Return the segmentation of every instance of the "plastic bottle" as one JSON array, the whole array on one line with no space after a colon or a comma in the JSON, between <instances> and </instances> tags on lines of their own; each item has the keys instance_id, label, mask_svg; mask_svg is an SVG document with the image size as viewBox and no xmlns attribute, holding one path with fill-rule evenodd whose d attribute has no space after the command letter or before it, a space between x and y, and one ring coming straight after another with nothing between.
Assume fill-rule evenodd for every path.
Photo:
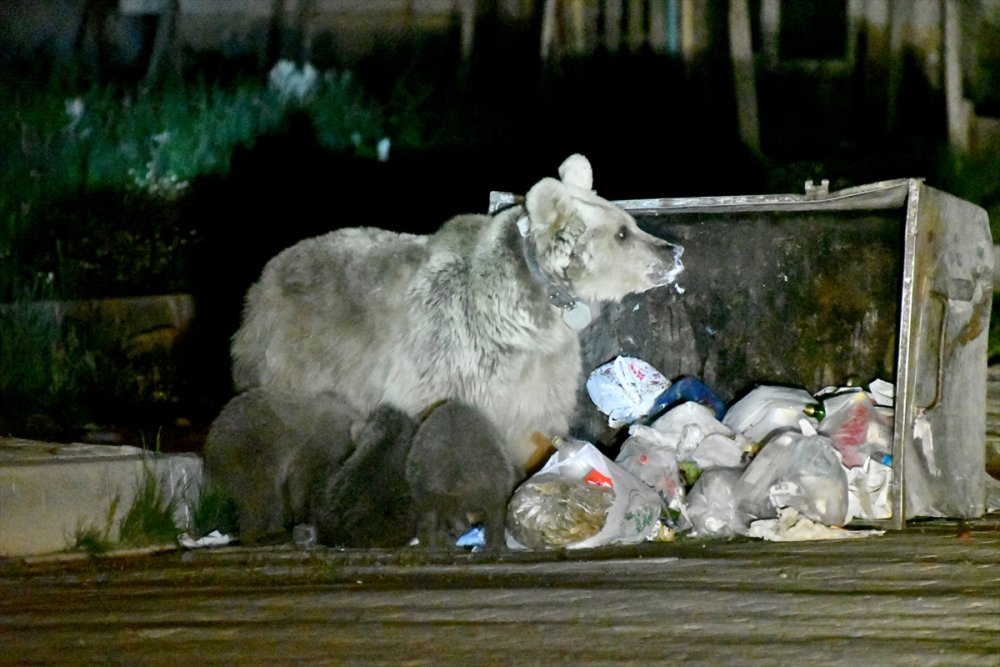
<instances>
[{"instance_id":1,"label":"plastic bottle","mask_svg":"<svg viewBox=\"0 0 1000 667\"><path fill-rule=\"evenodd\" d=\"M553 445L557 450L558 460L566 462L564 476L574 479L578 479L591 484L610 487L614 485L609 478L589 464L584 456L576 456L589 442L555 436L552 440Z\"/></svg>"}]
</instances>

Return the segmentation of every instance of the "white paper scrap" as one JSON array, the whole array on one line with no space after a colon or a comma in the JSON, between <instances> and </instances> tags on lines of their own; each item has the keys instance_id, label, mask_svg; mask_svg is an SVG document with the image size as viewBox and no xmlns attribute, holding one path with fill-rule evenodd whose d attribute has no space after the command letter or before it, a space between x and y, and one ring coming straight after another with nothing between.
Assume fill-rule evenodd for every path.
<instances>
[{"instance_id":1,"label":"white paper scrap","mask_svg":"<svg viewBox=\"0 0 1000 667\"><path fill-rule=\"evenodd\" d=\"M749 536L772 541L808 541L842 539L854 539L885 534L883 530L850 530L817 523L798 513L794 508L787 507L778 509L778 519L763 519L752 522L749 529Z\"/></svg>"},{"instance_id":2,"label":"white paper scrap","mask_svg":"<svg viewBox=\"0 0 1000 667\"><path fill-rule=\"evenodd\" d=\"M225 546L231 542L231 537L216 530L198 539L194 539L186 533L182 533L178 538L181 545L185 548L191 549L209 547Z\"/></svg>"}]
</instances>

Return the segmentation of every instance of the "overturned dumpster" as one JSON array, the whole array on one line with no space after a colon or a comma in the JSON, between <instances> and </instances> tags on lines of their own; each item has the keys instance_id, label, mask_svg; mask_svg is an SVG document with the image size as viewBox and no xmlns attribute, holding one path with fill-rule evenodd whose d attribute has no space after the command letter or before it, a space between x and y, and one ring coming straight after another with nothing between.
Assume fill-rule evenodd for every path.
<instances>
[{"instance_id":1,"label":"overturned dumpster","mask_svg":"<svg viewBox=\"0 0 1000 667\"><path fill-rule=\"evenodd\" d=\"M643 229L683 246L685 269L674 288L654 290L606 307L583 335L585 373L621 353L646 359L667 376L697 375L722 396L739 397L761 382L806 387L859 385L880 377L894 383L896 395L892 443L891 528L901 528L908 519L933 516L976 517L984 513L986 352L992 294L993 250L986 213L981 208L913 179L898 179L832 192L808 185L805 194L631 200L616 202L634 215ZM581 387L575 435L596 442L609 442L614 436ZM500 208L514 200L509 194L493 193L490 209Z\"/></svg>"}]
</instances>

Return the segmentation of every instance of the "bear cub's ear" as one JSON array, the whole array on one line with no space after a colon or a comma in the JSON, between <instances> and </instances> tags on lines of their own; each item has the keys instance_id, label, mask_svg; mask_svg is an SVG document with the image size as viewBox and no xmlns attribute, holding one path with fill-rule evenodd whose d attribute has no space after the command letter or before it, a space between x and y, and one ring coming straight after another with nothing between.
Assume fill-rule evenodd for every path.
<instances>
[{"instance_id":1,"label":"bear cub's ear","mask_svg":"<svg viewBox=\"0 0 1000 667\"><path fill-rule=\"evenodd\" d=\"M580 154L574 154L567 158L559 168L558 172L561 180L568 185L582 189L589 192L593 189L593 174L591 165L587 158Z\"/></svg>"}]
</instances>

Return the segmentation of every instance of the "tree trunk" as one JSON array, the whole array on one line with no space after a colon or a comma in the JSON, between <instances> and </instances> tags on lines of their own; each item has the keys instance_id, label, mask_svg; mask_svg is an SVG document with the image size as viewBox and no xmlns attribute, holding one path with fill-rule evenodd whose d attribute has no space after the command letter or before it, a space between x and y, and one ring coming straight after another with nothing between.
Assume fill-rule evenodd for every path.
<instances>
[{"instance_id":1,"label":"tree trunk","mask_svg":"<svg viewBox=\"0 0 1000 667\"><path fill-rule=\"evenodd\" d=\"M730 46L740 136L745 145L757 155L761 152L759 123L751 33L750 15L747 0L730 0L729 9L729 24Z\"/></svg>"},{"instance_id":2,"label":"tree trunk","mask_svg":"<svg viewBox=\"0 0 1000 667\"><path fill-rule=\"evenodd\" d=\"M180 63L176 48L176 29L180 8L180 0L169 0L167 8L158 18L153 48L144 81L144 85L147 89L161 86L171 79L179 79L181 75Z\"/></svg>"}]
</instances>

